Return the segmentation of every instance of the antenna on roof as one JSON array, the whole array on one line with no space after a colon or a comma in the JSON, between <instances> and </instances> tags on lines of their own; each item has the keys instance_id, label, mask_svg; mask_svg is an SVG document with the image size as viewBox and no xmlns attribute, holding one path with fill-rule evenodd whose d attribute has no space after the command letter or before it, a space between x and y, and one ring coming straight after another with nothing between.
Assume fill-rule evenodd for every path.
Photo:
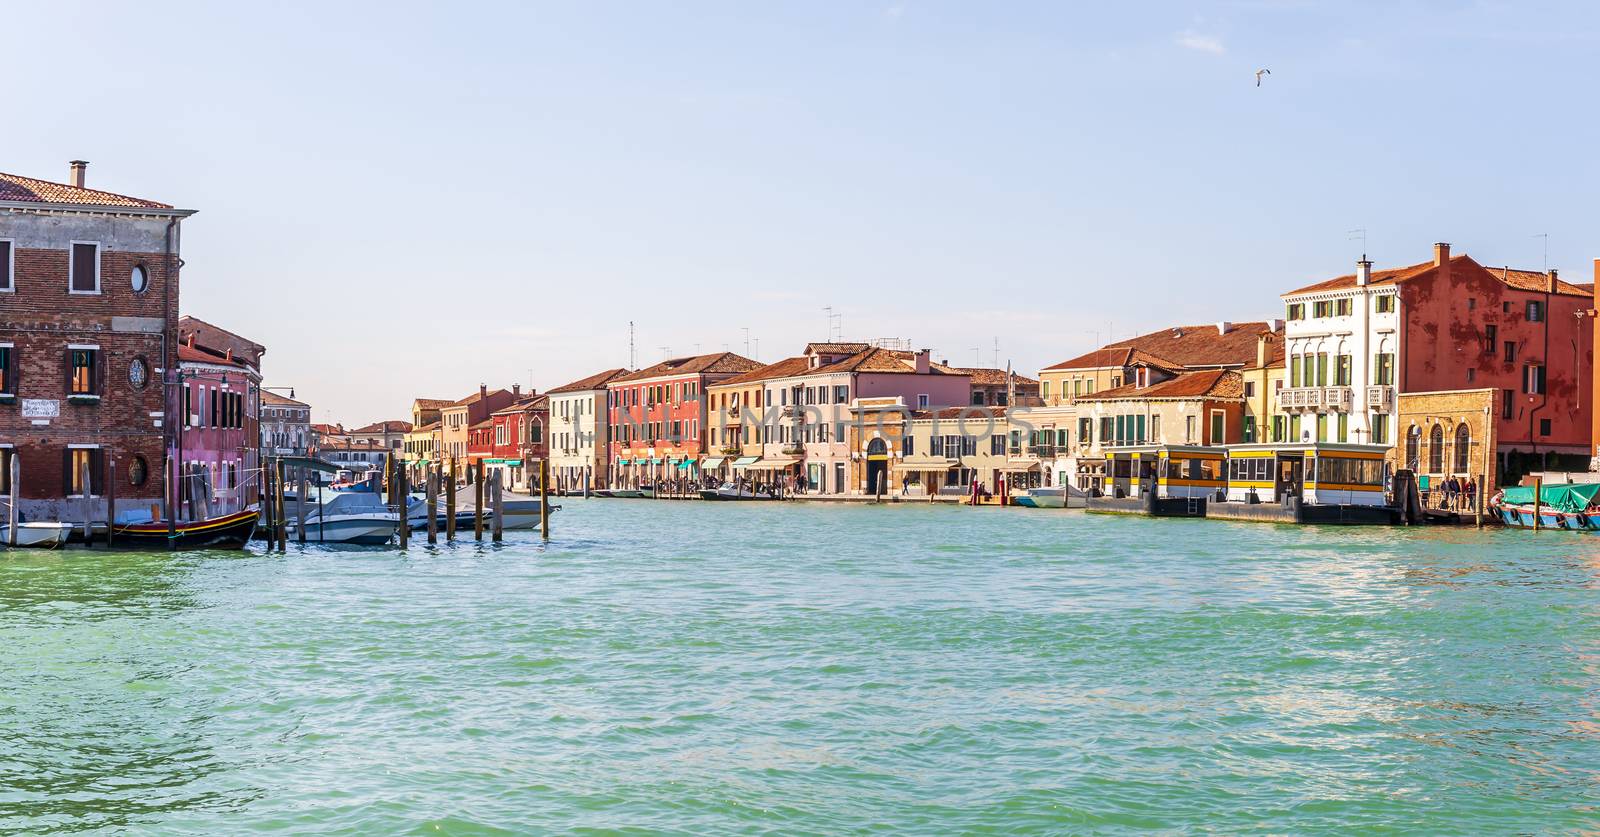
<instances>
[{"instance_id":1,"label":"antenna on roof","mask_svg":"<svg viewBox=\"0 0 1600 837\"><path fill-rule=\"evenodd\" d=\"M750 329L747 327L742 327L744 334L744 351L746 356L750 357L750 334L749 336Z\"/></svg>"},{"instance_id":2,"label":"antenna on roof","mask_svg":"<svg viewBox=\"0 0 1600 837\"><path fill-rule=\"evenodd\" d=\"M1548 243L1549 233L1542 233L1531 236L1543 239L1543 272L1548 274L1549 270L1548 265Z\"/></svg>"},{"instance_id":3,"label":"antenna on roof","mask_svg":"<svg viewBox=\"0 0 1600 837\"><path fill-rule=\"evenodd\" d=\"M993 357L993 367L998 369L998 354L999 350L998 341L998 336L994 336Z\"/></svg>"},{"instance_id":4,"label":"antenna on roof","mask_svg":"<svg viewBox=\"0 0 1600 837\"><path fill-rule=\"evenodd\" d=\"M629 320L629 369L637 369L635 341L634 322Z\"/></svg>"},{"instance_id":5,"label":"antenna on roof","mask_svg":"<svg viewBox=\"0 0 1600 837\"><path fill-rule=\"evenodd\" d=\"M1347 231L1347 240L1354 240L1358 238L1362 241L1362 261L1367 261L1367 232L1366 228L1359 228Z\"/></svg>"},{"instance_id":6,"label":"antenna on roof","mask_svg":"<svg viewBox=\"0 0 1600 837\"><path fill-rule=\"evenodd\" d=\"M661 346L659 347L662 351L664 361L670 358L671 346Z\"/></svg>"}]
</instances>

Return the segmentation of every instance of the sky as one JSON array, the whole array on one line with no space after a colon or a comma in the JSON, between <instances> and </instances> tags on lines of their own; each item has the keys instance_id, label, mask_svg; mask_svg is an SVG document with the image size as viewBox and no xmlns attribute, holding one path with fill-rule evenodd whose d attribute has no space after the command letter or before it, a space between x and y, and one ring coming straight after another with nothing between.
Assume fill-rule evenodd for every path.
<instances>
[{"instance_id":1,"label":"sky","mask_svg":"<svg viewBox=\"0 0 1600 837\"><path fill-rule=\"evenodd\" d=\"M485 385L550 388L629 361L630 320L639 364L724 348L772 363L840 330L846 339L904 338L957 365L1008 363L1027 374L1106 342L1169 326L1282 317L1281 292L1353 270L1364 249L1380 268L1426 261L1436 240L1491 266L1558 267L1572 281L1590 281L1599 251L1595 91L1600 6L1530 2L930 3L124 3L0 1L8 31L0 171L64 181L69 159L89 159L88 185L199 210L184 226L182 310L266 344L265 377L313 405L315 420L356 424L407 416L413 397L459 398Z\"/></svg>"}]
</instances>

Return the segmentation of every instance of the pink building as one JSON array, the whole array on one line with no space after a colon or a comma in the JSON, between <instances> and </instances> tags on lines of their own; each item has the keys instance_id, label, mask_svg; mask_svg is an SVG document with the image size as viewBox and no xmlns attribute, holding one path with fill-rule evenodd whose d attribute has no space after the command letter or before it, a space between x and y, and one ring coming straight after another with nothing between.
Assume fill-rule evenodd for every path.
<instances>
[{"instance_id":1,"label":"pink building","mask_svg":"<svg viewBox=\"0 0 1600 837\"><path fill-rule=\"evenodd\" d=\"M259 468L259 351L253 357L237 356L232 349L218 350L198 344L192 332L178 348L181 419L174 432L175 455L171 456L171 484L176 486L177 519L198 519L241 510L260 500Z\"/></svg>"}]
</instances>

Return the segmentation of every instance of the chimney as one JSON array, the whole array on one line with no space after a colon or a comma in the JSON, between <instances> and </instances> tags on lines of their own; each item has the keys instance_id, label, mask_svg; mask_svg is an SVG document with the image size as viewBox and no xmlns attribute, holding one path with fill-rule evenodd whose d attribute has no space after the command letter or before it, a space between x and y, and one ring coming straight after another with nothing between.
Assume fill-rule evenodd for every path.
<instances>
[{"instance_id":1,"label":"chimney","mask_svg":"<svg viewBox=\"0 0 1600 837\"><path fill-rule=\"evenodd\" d=\"M1356 274L1356 283L1358 287L1365 287L1370 283L1372 262L1364 258L1358 262ZM1446 249L1446 258L1448 245L1443 245Z\"/></svg>"},{"instance_id":2,"label":"chimney","mask_svg":"<svg viewBox=\"0 0 1600 837\"><path fill-rule=\"evenodd\" d=\"M930 370L930 350L924 349L916 352L914 356L915 372L918 374L928 374Z\"/></svg>"},{"instance_id":3,"label":"chimney","mask_svg":"<svg viewBox=\"0 0 1600 837\"><path fill-rule=\"evenodd\" d=\"M1449 261L1450 257L1450 244L1443 242L1434 243L1434 262L1435 266L1443 265Z\"/></svg>"},{"instance_id":4,"label":"chimney","mask_svg":"<svg viewBox=\"0 0 1600 837\"><path fill-rule=\"evenodd\" d=\"M1217 323L1217 328L1220 335L1225 335L1232 329L1233 325L1230 321L1221 321Z\"/></svg>"},{"instance_id":5,"label":"chimney","mask_svg":"<svg viewBox=\"0 0 1600 837\"><path fill-rule=\"evenodd\" d=\"M1256 368L1266 368L1267 346L1271 338L1267 334L1258 335L1256 358Z\"/></svg>"},{"instance_id":6,"label":"chimney","mask_svg":"<svg viewBox=\"0 0 1600 837\"><path fill-rule=\"evenodd\" d=\"M487 395L487 387L485 383L480 383L480 398L485 398Z\"/></svg>"},{"instance_id":7,"label":"chimney","mask_svg":"<svg viewBox=\"0 0 1600 837\"><path fill-rule=\"evenodd\" d=\"M521 392L520 383L514 383L512 389L512 393L514 397L519 397Z\"/></svg>"},{"instance_id":8,"label":"chimney","mask_svg":"<svg viewBox=\"0 0 1600 837\"><path fill-rule=\"evenodd\" d=\"M1549 269L1547 280L1547 293L1556 293L1558 286L1558 273L1556 269Z\"/></svg>"},{"instance_id":9,"label":"chimney","mask_svg":"<svg viewBox=\"0 0 1600 837\"><path fill-rule=\"evenodd\" d=\"M74 160L69 162L70 173L69 178L70 185L80 188L85 188L85 178L88 162L81 160Z\"/></svg>"},{"instance_id":10,"label":"chimney","mask_svg":"<svg viewBox=\"0 0 1600 837\"><path fill-rule=\"evenodd\" d=\"M1285 326L1285 320L1281 319L1267 320L1268 329L1272 332L1276 333L1284 331Z\"/></svg>"}]
</instances>

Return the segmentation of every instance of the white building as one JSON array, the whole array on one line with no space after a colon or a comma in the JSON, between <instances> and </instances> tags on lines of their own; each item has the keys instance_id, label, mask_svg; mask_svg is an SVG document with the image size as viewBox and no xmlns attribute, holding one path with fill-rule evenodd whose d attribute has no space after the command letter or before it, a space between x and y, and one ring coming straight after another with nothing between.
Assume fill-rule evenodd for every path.
<instances>
[{"instance_id":1,"label":"white building","mask_svg":"<svg viewBox=\"0 0 1600 837\"><path fill-rule=\"evenodd\" d=\"M1285 334L1288 372L1276 404L1288 425L1281 437L1285 440L1393 445L1396 422L1395 375L1399 319L1395 280L1414 268L1373 272L1370 261L1361 260L1355 274L1340 277L1283 294L1288 313Z\"/></svg>"},{"instance_id":2,"label":"white building","mask_svg":"<svg viewBox=\"0 0 1600 837\"><path fill-rule=\"evenodd\" d=\"M604 371L548 391L549 405L549 456L553 486L559 491L578 491L608 485L607 467L609 460L608 451L607 422L599 417L607 415L607 383L631 371L620 368Z\"/></svg>"},{"instance_id":3,"label":"white building","mask_svg":"<svg viewBox=\"0 0 1600 837\"><path fill-rule=\"evenodd\" d=\"M261 447L265 456L306 456L312 444L311 410L308 404L265 390L260 390L260 417Z\"/></svg>"}]
</instances>

